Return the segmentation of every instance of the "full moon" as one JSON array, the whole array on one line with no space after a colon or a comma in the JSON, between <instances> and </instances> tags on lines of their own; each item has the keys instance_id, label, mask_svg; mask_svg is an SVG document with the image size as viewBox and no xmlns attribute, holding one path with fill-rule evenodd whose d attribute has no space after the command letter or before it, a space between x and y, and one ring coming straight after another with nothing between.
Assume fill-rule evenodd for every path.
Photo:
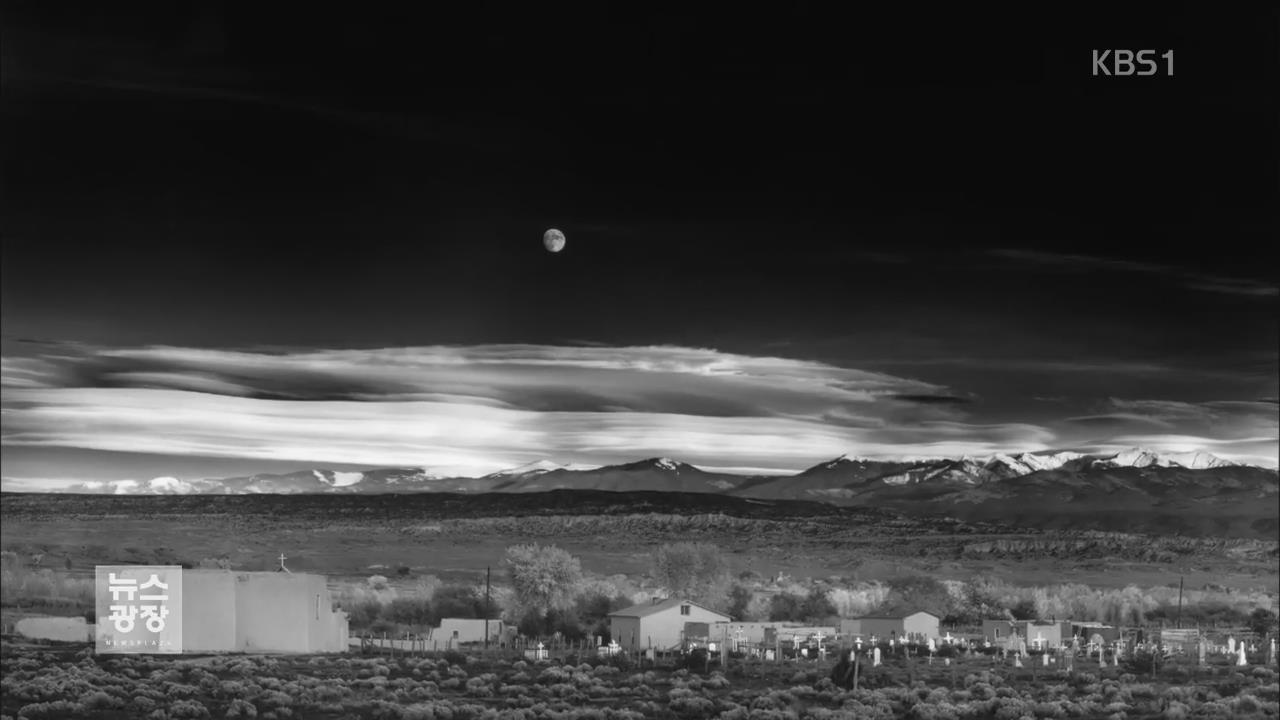
<instances>
[{"instance_id":1,"label":"full moon","mask_svg":"<svg viewBox=\"0 0 1280 720\"><path fill-rule=\"evenodd\" d=\"M554 253L559 252L565 247L566 241L564 233L557 229L553 228L545 231L543 237L544 244L547 250Z\"/></svg>"}]
</instances>

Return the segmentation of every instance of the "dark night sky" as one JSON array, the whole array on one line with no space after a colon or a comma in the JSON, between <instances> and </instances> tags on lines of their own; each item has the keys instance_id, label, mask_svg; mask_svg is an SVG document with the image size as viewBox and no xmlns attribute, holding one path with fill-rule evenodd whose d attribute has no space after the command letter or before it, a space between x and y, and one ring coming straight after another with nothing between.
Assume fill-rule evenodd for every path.
<instances>
[{"instance_id":1,"label":"dark night sky","mask_svg":"<svg viewBox=\"0 0 1280 720\"><path fill-rule=\"evenodd\" d=\"M450 394L448 404L420 407L428 421L489 401L540 428L572 410L619 425L613 437L544 442L557 459L611 462L651 451L718 466L801 468L829 451L879 454L1123 446L1190 447L1276 464L1277 279L1268 249L1277 233L1277 12L1233 15L1206 2L982 11L967 6L830 13L808 6L762 12L469 3L467 11L197 5L77 12L17 1L3 10L3 311L6 400L5 481L31 484L88 475L84 452L112 479L160 472L217 473L236 464L497 466L539 456L537 441L462 445L427 433L347 461L269 439L248 448L195 419L181 446L148 446L149 424L123 416L117 401L166 390L182 393L148 411L228 398L255 403L249 415L287 402L336 403L333 423L380 422L382 403L413 403L412 392ZM512 375L499 393L492 378L386 379L387 353L399 348L431 366L444 345L471 361L497 344L522 344L489 361ZM1092 77L1092 48L1175 48L1174 77ZM760 401L775 372L741 369L777 357L821 388L870 392L875 400ZM774 428L767 436L802 449L742 458L720 427L679 424L723 415L807 424ZM762 386L693 388L660 400L672 374L705 376L705 362L743 372ZM621 374L566 394L574 382L529 375L528 367L554 367L572 376L602 362ZM708 353L675 370L652 371L653 345ZM540 232L551 225L565 230L569 246L558 256L541 249ZM879 424L877 437L845 432L844 415ZM477 420L477 433L512 426L509 418ZM193 393L192 378L238 386ZM740 405L732 412L713 409L727 393ZM634 394L620 399L611 388L635 380ZM238 354L192 359L200 348Z\"/></svg>"}]
</instances>

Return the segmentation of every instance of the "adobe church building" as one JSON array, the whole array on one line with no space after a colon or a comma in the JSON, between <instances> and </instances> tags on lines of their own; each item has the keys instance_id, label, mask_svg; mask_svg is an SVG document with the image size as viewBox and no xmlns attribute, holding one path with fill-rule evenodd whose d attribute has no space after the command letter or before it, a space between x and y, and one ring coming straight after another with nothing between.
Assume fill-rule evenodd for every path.
<instances>
[{"instance_id":1,"label":"adobe church building","mask_svg":"<svg viewBox=\"0 0 1280 720\"><path fill-rule=\"evenodd\" d=\"M182 619L183 651L187 653L212 652L293 653L344 652L348 650L348 620L345 612L334 609L325 576L284 572L240 572L224 570L185 570L182 576Z\"/></svg>"},{"instance_id":2,"label":"adobe church building","mask_svg":"<svg viewBox=\"0 0 1280 720\"><path fill-rule=\"evenodd\" d=\"M610 637L626 651L637 651L652 648L659 651L668 651L683 645L687 637L706 637L711 627L718 623L726 623L732 620L729 616L703 607L695 603L676 598L664 600L656 599L652 601L626 608L609 614Z\"/></svg>"}]
</instances>

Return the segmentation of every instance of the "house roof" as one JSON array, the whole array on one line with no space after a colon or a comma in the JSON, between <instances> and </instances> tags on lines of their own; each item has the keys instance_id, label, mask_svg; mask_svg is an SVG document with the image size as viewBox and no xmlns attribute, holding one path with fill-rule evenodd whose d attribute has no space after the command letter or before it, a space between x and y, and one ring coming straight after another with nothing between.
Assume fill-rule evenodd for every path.
<instances>
[{"instance_id":1,"label":"house roof","mask_svg":"<svg viewBox=\"0 0 1280 720\"><path fill-rule=\"evenodd\" d=\"M654 603L643 603L619 610L609 614L610 616L633 617L645 617L663 612L684 605L692 605L725 618L727 620L731 620L730 616L710 609L697 603L677 598Z\"/></svg>"},{"instance_id":2,"label":"house roof","mask_svg":"<svg viewBox=\"0 0 1280 720\"><path fill-rule=\"evenodd\" d=\"M862 616L852 619L861 620L902 620L915 615L922 614L928 615L936 619L940 617L927 611L917 611L913 612L896 615L876 615Z\"/></svg>"}]
</instances>

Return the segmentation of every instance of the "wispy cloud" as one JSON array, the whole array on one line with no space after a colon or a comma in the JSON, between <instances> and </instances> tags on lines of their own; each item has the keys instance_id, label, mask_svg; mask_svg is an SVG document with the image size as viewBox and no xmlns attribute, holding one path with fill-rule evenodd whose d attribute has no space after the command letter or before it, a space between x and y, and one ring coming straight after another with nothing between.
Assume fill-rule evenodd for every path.
<instances>
[{"instance_id":1,"label":"wispy cloud","mask_svg":"<svg viewBox=\"0 0 1280 720\"><path fill-rule=\"evenodd\" d=\"M890 396L890 399L906 402L933 405L966 405L974 401L970 398L953 395L927 394L899 394Z\"/></svg>"},{"instance_id":2,"label":"wispy cloud","mask_svg":"<svg viewBox=\"0 0 1280 720\"><path fill-rule=\"evenodd\" d=\"M1091 451L1108 452L1136 446L1174 452L1206 450L1231 460L1269 466L1276 466L1280 437L1280 411L1274 404L1263 401L1232 400L1193 402L1170 400L1109 398L1099 406L1097 414L1065 418L1064 423L1090 429L1091 433L1108 433L1105 437L1080 438L1066 432L1080 447Z\"/></svg>"},{"instance_id":3,"label":"wispy cloud","mask_svg":"<svg viewBox=\"0 0 1280 720\"><path fill-rule=\"evenodd\" d=\"M1164 264L1079 254L1057 253L1019 249L992 249L989 254L1001 258L1018 262L1074 272L1101 270L1163 276L1177 282L1186 288L1209 292L1259 298L1273 297L1280 294L1280 286L1248 278L1227 277L1195 272Z\"/></svg>"},{"instance_id":4,"label":"wispy cloud","mask_svg":"<svg viewBox=\"0 0 1280 720\"><path fill-rule=\"evenodd\" d=\"M1107 398L1089 413L1058 420L995 421L973 394L917 379L805 360L727 353L705 348L518 345L481 345L339 350L230 351L179 347L85 348L37 357L4 358L3 445L32 452L71 448L102 452L260 462L362 466L422 466L444 473L480 474L543 458L602 465L662 454L705 466L793 471L844 453L885 458L920 458L1044 450L1087 443L1109 448L1133 438L1184 445L1199 437L1203 448L1277 434L1274 402L1232 400L1204 403L1151 399ZM1262 446L1247 446L1239 455L1267 455ZM66 476L50 465L50 477Z\"/></svg>"}]
</instances>

